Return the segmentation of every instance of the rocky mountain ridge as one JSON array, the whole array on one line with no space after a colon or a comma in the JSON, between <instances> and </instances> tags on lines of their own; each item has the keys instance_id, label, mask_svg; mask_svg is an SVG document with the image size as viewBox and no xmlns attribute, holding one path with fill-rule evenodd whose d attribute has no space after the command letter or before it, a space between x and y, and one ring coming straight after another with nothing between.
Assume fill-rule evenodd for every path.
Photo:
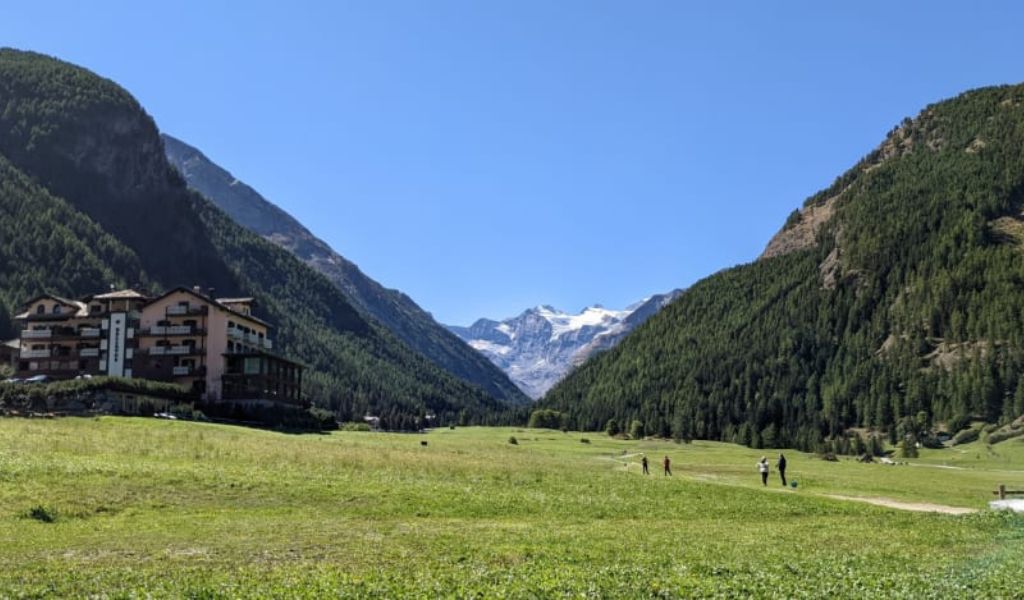
<instances>
[{"instance_id":1,"label":"rocky mountain ridge","mask_svg":"<svg viewBox=\"0 0 1024 600\"><path fill-rule=\"evenodd\" d=\"M515 317L503 320L479 319L468 327L449 326L450 330L488 358L499 367L529 396L535 399L540 397L574 368L596 354L613 347L631 331L652 316L681 292L677 290L666 294L655 295L622 310L610 310L598 305L589 307L577 314L570 314L545 305L529 309Z\"/></svg>"},{"instance_id":2,"label":"rocky mountain ridge","mask_svg":"<svg viewBox=\"0 0 1024 600\"><path fill-rule=\"evenodd\" d=\"M311 267L326 276L362 314L378 322L415 350L443 369L463 380L478 386L500 400L521 403L528 400L502 371L438 323L402 291L386 288L362 272L359 267L336 252L325 242L314 235L299 221L207 157L199 150L167 134L162 134L165 150L168 159L184 177L189 187L206 197L239 224L291 253Z\"/></svg>"}]
</instances>

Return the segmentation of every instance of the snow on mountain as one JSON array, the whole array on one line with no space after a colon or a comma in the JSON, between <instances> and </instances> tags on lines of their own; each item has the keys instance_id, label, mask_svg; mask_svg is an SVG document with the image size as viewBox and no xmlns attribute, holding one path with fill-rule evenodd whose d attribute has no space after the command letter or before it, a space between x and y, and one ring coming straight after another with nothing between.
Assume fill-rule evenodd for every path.
<instances>
[{"instance_id":1,"label":"snow on mountain","mask_svg":"<svg viewBox=\"0 0 1024 600\"><path fill-rule=\"evenodd\" d=\"M526 394L535 399L542 396L574 367L595 353L612 347L633 329L678 296L679 290L666 294L653 296L622 310L611 310L597 305L589 307L577 314L565 313L545 304L525 311L518 316L500 321L480 319L468 327L449 326L448 328L502 369Z\"/></svg>"}]
</instances>

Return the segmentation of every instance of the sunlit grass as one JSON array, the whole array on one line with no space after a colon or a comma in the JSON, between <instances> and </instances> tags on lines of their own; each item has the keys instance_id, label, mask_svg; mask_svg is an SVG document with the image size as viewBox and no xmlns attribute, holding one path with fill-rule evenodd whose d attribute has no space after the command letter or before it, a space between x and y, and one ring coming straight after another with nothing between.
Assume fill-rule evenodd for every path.
<instances>
[{"instance_id":1,"label":"sunlit grass","mask_svg":"<svg viewBox=\"0 0 1024 600\"><path fill-rule=\"evenodd\" d=\"M956 593L1009 594L1024 571L1017 557L1024 549L1021 519L987 512L960 517L904 512L826 498L828 494L859 495L983 508L996 484L1021 482L1022 442L925 452L917 464L962 466L966 469L827 462L789 451L789 474L799 487L782 490L773 472L770 488L762 489L754 465L763 452L725 444L614 440L602 435L519 429L443 429L424 435L357 433L297 436L225 426L137 419L0 420L0 593L61 596L109 592L237 596L242 595L513 595L848 595L883 592L941 596ZM660 475L660 458L667 453L673 460L674 478ZM640 475L639 452L649 455L652 476ZM37 507L56 518L49 524L31 516Z\"/></svg>"}]
</instances>

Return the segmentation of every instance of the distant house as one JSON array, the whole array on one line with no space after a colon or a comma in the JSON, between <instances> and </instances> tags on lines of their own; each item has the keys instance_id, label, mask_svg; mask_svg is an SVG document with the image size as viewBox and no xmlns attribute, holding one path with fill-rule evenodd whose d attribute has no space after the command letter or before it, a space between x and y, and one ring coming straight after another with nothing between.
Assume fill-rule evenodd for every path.
<instances>
[{"instance_id":1,"label":"distant house","mask_svg":"<svg viewBox=\"0 0 1024 600\"><path fill-rule=\"evenodd\" d=\"M98 294L75 300L53 295L41 295L27 301L14 321L22 326L15 357L18 378L45 375L52 379L68 379L85 375L104 375L172 382L208 402L220 401L303 404L301 392L303 365L274 353L268 324L252 314L253 298L212 298L197 288L179 287L154 298L130 289Z\"/></svg>"}]
</instances>

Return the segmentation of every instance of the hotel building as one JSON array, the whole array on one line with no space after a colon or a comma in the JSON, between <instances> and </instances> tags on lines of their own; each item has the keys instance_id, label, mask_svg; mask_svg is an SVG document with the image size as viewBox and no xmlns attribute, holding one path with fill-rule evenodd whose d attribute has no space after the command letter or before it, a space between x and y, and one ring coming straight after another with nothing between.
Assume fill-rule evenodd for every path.
<instances>
[{"instance_id":1,"label":"hotel building","mask_svg":"<svg viewBox=\"0 0 1024 600\"><path fill-rule=\"evenodd\" d=\"M152 298L133 290L113 291L76 300L49 295L38 296L25 303L23 312L14 318L21 326L17 374L21 378L43 375L56 379L67 379L82 375L132 377L176 383L205 401L254 401L301 404L302 365L274 353L267 323L252 314L253 298L211 298L199 289L181 287Z\"/></svg>"}]
</instances>

